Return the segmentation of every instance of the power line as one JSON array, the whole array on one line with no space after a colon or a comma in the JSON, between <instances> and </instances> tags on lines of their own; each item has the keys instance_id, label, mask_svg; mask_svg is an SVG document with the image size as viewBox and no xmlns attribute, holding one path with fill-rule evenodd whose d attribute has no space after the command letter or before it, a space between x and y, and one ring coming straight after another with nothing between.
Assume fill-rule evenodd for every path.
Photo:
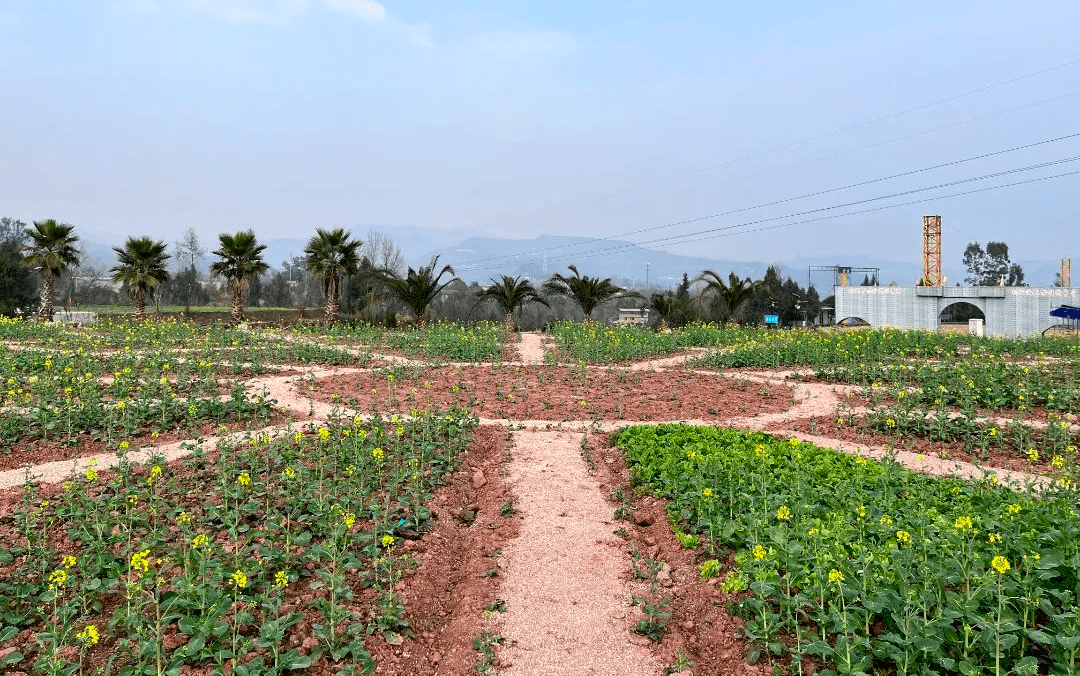
<instances>
[{"instance_id":1,"label":"power line","mask_svg":"<svg viewBox=\"0 0 1080 676\"><path fill-rule=\"evenodd\" d=\"M627 233L631 235L660 230L791 202L873 184L1000 155L1080 137L1080 132L982 154L961 159L846 185L796 196L686 220L671 222ZM542 252L538 250L505 255L459 264L464 270L492 269L497 261L520 260L522 256L538 255L542 253L546 256L552 251L603 241L609 241L613 238L598 238L585 243L574 243L545 248ZM648 244L674 238L688 237L699 233L686 233L666 238L635 243L631 246ZM776 218L784 218L813 213L809 211ZM860 203L856 202L827 208L840 208ZM989 175L981 178L993 177ZM565 255L558 259L565 259Z\"/></svg>"},{"instance_id":2,"label":"power line","mask_svg":"<svg viewBox=\"0 0 1080 676\"><path fill-rule=\"evenodd\" d=\"M1080 59L1074 59L1059 64L953 95L891 113L835 130L826 132L718 163L647 183L631 188L620 189L597 197L559 206L543 211L505 221L503 225L511 225L522 221L540 217L593 202L602 201L618 195L647 188L737 163L785 150L891 119L960 99L1074 65L1080 64Z\"/></svg>"},{"instance_id":3,"label":"power line","mask_svg":"<svg viewBox=\"0 0 1080 676\"><path fill-rule=\"evenodd\" d=\"M917 133L880 142L854 149L816 158L795 164L723 182L727 183L769 174L831 158L899 141L908 140L919 136L985 119L999 115L1074 96L1080 95L1080 90L1062 95L1039 101L1018 106L954 123L947 124ZM671 223L648 228L602 237L595 238L587 242L577 242L563 244L551 247L545 250L556 250L584 246L597 241L610 241L634 235L666 228L672 227ZM1021 149L1073 137L1067 136L1060 139L1055 139L988 154L988 155L957 161L962 162ZM655 201L669 196L663 196L613 208L607 211L612 211ZM763 204L740 209L727 213L737 213L742 211L770 206L779 202L771 202ZM523 255L537 254L540 250L534 250L495 258L509 259ZM803 196L790 198L781 201L792 201L816 195L821 193L813 193ZM949 166L946 164L938 166ZM832 189L841 190L845 188Z\"/></svg>"},{"instance_id":4,"label":"power line","mask_svg":"<svg viewBox=\"0 0 1080 676\"><path fill-rule=\"evenodd\" d=\"M772 226L732 232L734 230L791 218L849 207L962 184L1019 173L1080 160L1080 156L1075 156L942 183L916 189L784 215L652 240L640 243L632 243L581 254L556 257L556 260L586 258L613 253L647 244L657 244L661 247L713 239L718 237L742 234L865 213L941 199L1030 183L1048 179L1072 175L1080 172L1072 172L969 191L841 214L834 214L822 217ZM722 214L713 214L679 222L673 225L693 223L715 218ZM490 269L498 266L463 266L459 269L471 271ZM522 262L536 262L533 258Z\"/></svg>"},{"instance_id":5,"label":"power line","mask_svg":"<svg viewBox=\"0 0 1080 676\"><path fill-rule=\"evenodd\" d=\"M898 142L910 140L919 137L981 121L998 116L1080 95L1080 91L1074 91L1065 94L1005 109L963 120L934 127L910 134L868 144L851 149L820 156L800 162L714 183L707 187L711 188L720 185L724 185L752 178L756 178L831 159ZM606 213L638 206L705 189L706 188L692 188L613 207L596 213ZM600 239L615 239L635 234L641 231L635 231L611 236ZM564 246L574 246L572 243Z\"/></svg>"}]
</instances>

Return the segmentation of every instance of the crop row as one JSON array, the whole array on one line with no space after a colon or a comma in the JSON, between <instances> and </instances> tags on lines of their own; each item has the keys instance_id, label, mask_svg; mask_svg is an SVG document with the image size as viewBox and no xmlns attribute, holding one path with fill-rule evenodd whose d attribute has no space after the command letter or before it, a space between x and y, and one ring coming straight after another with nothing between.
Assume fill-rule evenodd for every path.
<instances>
[{"instance_id":1,"label":"crop row","mask_svg":"<svg viewBox=\"0 0 1080 676\"><path fill-rule=\"evenodd\" d=\"M472 362L498 361L503 358L504 324L487 321L464 325L444 322L431 323L420 327L392 330L361 323L340 323L329 325L320 324L293 328L288 331L289 335L329 337L350 345L360 345L373 350L382 349L399 350L408 357L423 357Z\"/></svg>"},{"instance_id":2,"label":"crop row","mask_svg":"<svg viewBox=\"0 0 1080 676\"><path fill-rule=\"evenodd\" d=\"M631 427L617 435L636 485L670 500L669 512L682 529L701 536L707 557L726 557L730 564L724 584L729 591L746 590L734 605L746 616L746 630L756 655L787 656L792 672L802 674L807 658L825 666L828 673L1073 674L1080 668L1080 522L1077 518L1075 484L1065 477L1036 496L1021 488L1000 486L991 476L975 482L915 474L890 461L877 462L759 433L674 425ZM718 573L717 559L703 563L703 574Z\"/></svg>"},{"instance_id":3,"label":"crop row","mask_svg":"<svg viewBox=\"0 0 1080 676\"><path fill-rule=\"evenodd\" d=\"M1076 411L1080 406L1080 357L1052 361L1040 360L1033 363L1017 363L998 358L967 357L930 362L922 360L894 360L874 362L824 365L815 369L815 375L826 380L867 386L888 385L892 394L907 407L957 406L962 411L971 411L977 408L996 410L1009 409L1024 412L1039 407L1062 412Z\"/></svg>"},{"instance_id":4,"label":"crop row","mask_svg":"<svg viewBox=\"0 0 1080 676\"><path fill-rule=\"evenodd\" d=\"M395 417L303 428L277 438L258 437L170 464L153 459L140 466L125 462L109 473L91 467L69 479L58 492L43 493L29 479L20 505L0 521L0 641L19 649L0 658L0 665L49 674L68 674L108 667L120 674L177 674L182 665L226 669L235 674L275 674L306 667L315 659L346 660L366 671L374 666L363 644L365 634L407 631L402 597L393 588L410 559L398 551L403 537L413 537L430 526L426 501L471 437L472 419L453 411L429 413L408 422Z\"/></svg>"}]
</instances>

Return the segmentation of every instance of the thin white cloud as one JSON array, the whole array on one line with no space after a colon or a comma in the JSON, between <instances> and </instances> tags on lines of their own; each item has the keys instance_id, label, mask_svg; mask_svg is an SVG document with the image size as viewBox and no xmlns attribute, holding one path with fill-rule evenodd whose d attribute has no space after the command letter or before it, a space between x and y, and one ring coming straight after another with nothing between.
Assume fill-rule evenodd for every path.
<instances>
[{"instance_id":1,"label":"thin white cloud","mask_svg":"<svg viewBox=\"0 0 1080 676\"><path fill-rule=\"evenodd\" d=\"M386 21L388 16L386 9L380 4L372 0L323 0L324 6L331 11L342 13L358 18L366 22L377 23Z\"/></svg>"},{"instance_id":2,"label":"thin white cloud","mask_svg":"<svg viewBox=\"0 0 1080 676\"><path fill-rule=\"evenodd\" d=\"M524 31L489 33L480 36L478 41L480 49L505 59L515 59L560 56L575 52L578 46L573 37L562 32L546 30Z\"/></svg>"},{"instance_id":3,"label":"thin white cloud","mask_svg":"<svg viewBox=\"0 0 1080 676\"><path fill-rule=\"evenodd\" d=\"M229 22L239 24L271 24L286 25L294 22L313 8L313 0L182 0L189 6ZM407 24L392 16L383 5L375 0L321 0L320 6L325 11L342 15L402 36L411 43L428 48L432 48L431 27L426 22ZM118 0L122 2L154 4L155 0Z\"/></svg>"},{"instance_id":4,"label":"thin white cloud","mask_svg":"<svg viewBox=\"0 0 1080 676\"><path fill-rule=\"evenodd\" d=\"M217 16L231 23L244 24L287 24L307 11L311 5L311 0L189 0L189 4L197 9Z\"/></svg>"}]
</instances>

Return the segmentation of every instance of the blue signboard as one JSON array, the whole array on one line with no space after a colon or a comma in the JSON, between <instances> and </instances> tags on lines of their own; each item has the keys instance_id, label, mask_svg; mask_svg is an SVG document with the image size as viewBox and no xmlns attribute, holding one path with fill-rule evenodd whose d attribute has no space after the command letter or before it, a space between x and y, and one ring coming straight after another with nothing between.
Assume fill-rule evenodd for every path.
<instances>
[{"instance_id":1,"label":"blue signboard","mask_svg":"<svg viewBox=\"0 0 1080 676\"><path fill-rule=\"evenodd\" d=\"M764 324L772 324L774 325L779 324L779 319L778 315L764 315Z\"/></svg>"},{"instance_id":2,"label":"blue signboard","mask_svg":"<svg viewBox=\"0 0 1080 676\"><path fill-rule=\"evenodd\" d=\"M1050 311L1051 316L1068 319L1080 320L1080 308L1067 305L1063 305L1058 308Z\"/></svg>"}]
</instances>

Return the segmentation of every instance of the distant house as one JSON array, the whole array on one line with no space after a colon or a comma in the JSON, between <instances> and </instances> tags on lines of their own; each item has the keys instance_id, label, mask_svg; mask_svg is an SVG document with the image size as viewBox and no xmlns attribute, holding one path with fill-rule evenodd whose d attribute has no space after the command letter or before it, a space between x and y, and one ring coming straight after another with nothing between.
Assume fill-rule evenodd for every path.
<instances>
[{"instance_id":1,"label":"distant house","mask_svg":"<svg viewBox=\"0 0 1080 676\"><path fill-rule=\"evenodd\" d=\"M618 313L618 317L615 323L621 325L627 324L644 326L648 324L650 308L619 308Z\"/></svg>"}]
</instances>

